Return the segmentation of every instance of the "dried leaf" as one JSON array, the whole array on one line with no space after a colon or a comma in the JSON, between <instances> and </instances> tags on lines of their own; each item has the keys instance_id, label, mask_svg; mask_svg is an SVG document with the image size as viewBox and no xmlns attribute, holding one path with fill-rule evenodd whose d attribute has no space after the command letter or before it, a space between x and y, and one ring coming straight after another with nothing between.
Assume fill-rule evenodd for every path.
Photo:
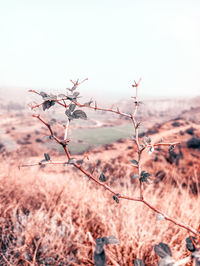
<instances>
[{"instance_id":1,"label":"dried leaf","mask_svg":"<svg viewBox=\"0 0 200 266\"><path fill-rule=\"evenodd\" d=\"M41 90L40 95L44 98L48 96L48 94L42 91Z\"/></svg>"},{"instance_id":2,"label":"dried leaf","mask_svg":"<svg viewBox=\"0 0 200 266\"><path fill-rule=\"evenodd\" d=\"M69 105L69 109L72 113L75 109L76 107L76 104L71 104Z\"/></svg>"},{"instance_id":3,"label":"dried leaf","mask_svg":"<svg viewBox=\"0 0 200 266\"><path fill-rule=\"evenodd\" d=\"M91 98L90 101L83 104L85 105L89 105L90 106L93 102Z\"/></svg>"},{"instance_id":4,"label":"dried leaf","mask_svg":"<svg viewBox=\"0 0 200 266\"><path fill-rule=\"evenodd\" d=\"M176 147L173 145L171 145L169 149L169 153L170 152Z\"/></svg>"},{"instance_id":5,"label":"dried leaf","mask_svg":"<svg viewBox=\"0 0 200 266\"><path fill-rule=\"evenodd\" d=\"M147 143L151 143L151 139L148 135L146 138L145 136L145 139Z\"/></svg>"},{"instance_id":6,"label":"dried leaf","mask_svg":"<svg viewBox=\"0 0 200 266\"><path fill-rule=\"evenodd\" d=\"M105 182L106 180L106 178L104 174L102 172L99 178L99 179L101 182Z\"/></svg>"},{"instance_id":7,"label":"dried leaf","mask_svg":"<svg viewBox=\"0 0 200 266\"><path fill-rule=\"evenodd\" d=\"M44 112L47 108L48 109L55 104L55 101L45 101L42 105Z\"/></svg>"},{"instance_id":8,"label":"dried leaf","mask_svg":"<svg viewBox=\"0 0 200 266\"><path fill-rule=\"evenodd\" d=\"M44 153L44 157L46 161L49 161L50 159L50 157L48 153Z\"/></svg>"},{"instance_id":9,"label":"dried leaf","mask_svg":"<svg viewBox=\"0 0 200 266\"><path fill-rule=\"evenodd\" d=\"M119 203L119 200L117 196L115 195L113 195L113 199L117 202L115 203Z\"/></svg>"},{"instance_id":10,"label":"dried leaf","mask_svg":"<svg viewBox=\"0 0 200 266\"><path fill-rule=\"evenodd\" d=\"M159 257L164 258L168 256L172 256L171 250L170 249L168 245L164 243L160 242L162 243L158 243L160 244L154 246L154 250L158 256L161 256Z\"/></svg>"},{"instance_id":11,"label":"dried leaf","mask_svg":"<svg viewBox=\"0 0 200 266\"><path fill-rule=\"evenodd\" d=\"M74 117L72 115L70 110L68 109L66 109L65 113L68 117L71 121Z\"/></svg>"},{"instance_id":12,"label":"dried leaf","mask_svg":"<svg viewBox=\"0 0 200 266\"><path fill-rule=\"evenodd\" d=\"M79 119L80 118L86 120L87 118L87 117L86 113L81 110L78 110L74 111L72 115L74 117L72 118Z\"/></svg>"},{"instance_id":13,"label":"dried leaf","mask_svg":"<svg viewBox=\"0 0 200 266\"><path fill-rule=\"evenodd\" d=\"M145 171L142 171L140 175L141 176L140 179L141 182L147 182L145 183L150 184L148 179L152 179L150 178L150 174Z\"/></svg>"},{"instance_id":14,"label":"dried leaf","mask_svg":"<svg viewBox=\"0 0 200 266\"><path fill-rule=\"evenodd\" d=\"M103 238L97 238L96 241L96 243L94 255L94 260L95 266L106 266L106 256L104 248L104 244L105 244L103 240L101 239Z\"/></svg>"},{"instance_id":15,"label":"dried leaf","mask_svg":"<svg viewBox=\"0 0 200 266\"><path fill-rule=\"evenodd\" d=\"M193 243L197 244L196 243L196 238L194 237L187 237L186 240L186 248L191 252L195 252L196 250L196 248Z\"/></svg>"},{"instance_id":16,"label":"dried leaf","mask_svg":"<svg viewBox=\"0 0 200 266\"><path fill-rule=\"evenodd\" d=\"M136 160L131 160L131 161L133 164L138 166L138 161Z\"/></svg>"}]
</instances>

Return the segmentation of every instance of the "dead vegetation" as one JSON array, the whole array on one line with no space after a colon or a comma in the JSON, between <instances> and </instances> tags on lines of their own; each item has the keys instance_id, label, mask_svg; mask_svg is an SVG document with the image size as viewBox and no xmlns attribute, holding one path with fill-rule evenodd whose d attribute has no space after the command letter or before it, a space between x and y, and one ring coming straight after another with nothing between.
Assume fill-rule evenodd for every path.
<instances>
[{"instance_id":1,"label":"dead vegetation","mask_svg":"<svg viewBox=\"0 0 200 266\"><path fill-rule=\"evenodd\" d=\"M0 222L1 232L1 265L93 265L93 256L96 238L114 235L120 240L120 244L106 247L107 265L132 265L135 258L141 258L146 265L156 265L158 259L153 250L153 245L163 242L170 246L175 259L186 257L189 253L185 247L185 239L188 235L187 231L176 226L166 221L156 221L156 214L140 203L122 200L118 206L106 191L91 183L88 178L70 170L71 166L67 166L66 172L62 174L54 173L49 170L37 167L19 170L5 163L3 170L1 166L0 211L1 218ZM186 222L198 229L200 222L198 212L200 201L200 197L191 193L190 189L181 189L181 176L176 176L176 172L172 170L174 166L168 166L167 177L170 171L177 183L176 188L171 184L169 178L159 183L158 187L148 186L144 192L146 197L153 204L160 207L170 215ZM128 181L123 180L125 184L122 188L119 184L118 190L130 195L138 193L136 187Z\"/></svg>"}]
</instances>

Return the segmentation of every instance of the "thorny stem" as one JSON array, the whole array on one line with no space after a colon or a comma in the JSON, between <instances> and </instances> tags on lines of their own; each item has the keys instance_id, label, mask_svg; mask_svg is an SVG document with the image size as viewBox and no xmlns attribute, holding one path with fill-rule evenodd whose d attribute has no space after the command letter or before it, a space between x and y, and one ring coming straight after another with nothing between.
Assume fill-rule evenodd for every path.
<instances>
[{"instance_id":1,"label":"thorny stem","mask_svg":"<svg viewBox=\"0 0 200 266\"><path fill-rule=\"evenodd\" d=\"M128 118L132 118L132 115L120 112L119 108L116 109L118 110L115 110L111 108L101 108L97 107L97 103L95 101L95 105L93 106L82 104L81 104L74 100L70 101L72 102L77 105L77 106L82 108L84 107L95 110L110 112L114 113L119 114L122 116L124 116ZM66 95L66 97L65 98L54 100L56 102L62 106L66 108L68 108L69 104L68 106L64 101L64 104L60 102L63 101L68 100ZM34 105L31 105L31 109L34 109L39 107L44 103L47 101L43 101L42 103ZM29 90L29 92L32 92L36 94L42 96L37 91L33 90Z\"/></svg>"},{"instance_id":2,"label":"thorny stem","mask_svg":"<svg viewBox=\"0 0 200 266\"><path fill-rule=\"evenodd\" d=\"M137 146L138 163L138 174L140 178L141 170L141 163L140 165L141 155L142 151L141 150L139 140L139 125L135 118L136 116L139 104L138 103L138 87L141 80L141 77L138 82L137 84L136 81L134 85L131 85L136 88L136 96L134 97L135 99L135 109L131 118L135 129L135 142ZM140 184L140 198L143 199L143 192L141 179L139 180Z\"/></svg>"},{"instance_id":3,"label":"thorny stem","mask_svg":"<svg viewBox=\"0 0 200 266\"><path fill-rule=\"evenodd\" d=\"M52 164L57 165L64 165L68 164L67 160L66 162L61 162L49 161L45 161L47 162L42 162L30 164L26 164L19 166L22 167L27 167L31 166L46 165Z\"/></svg>"},{"instance_id":4,"label":"thorny stem","mask_svg":"<svg viewBox=\"0 0 200 266\"><path fill-rule=\"evenodd\" d=\"M42 103L31 106L30 105L31 109L34 109L39 107L45 103L46 102L50 100L46 100L42 102ZM57 99L53 101L57 102L59 105L60 105L64 107L66 107L65 101L64 104L59 101L64 100L62 99L57 100L59 99ZM40 93L36 92L38 91L33 90L29 90L29 92L32 92L36 94L41 96Z\"/></svg>"},{"instance_id":5,"label":"thorny stem","mask_svg":"<svg viewBox=\"0 0 200 266\"><path fill-rule=\"evenodd\" d=\"M119 198L129 200L141 202L155 212L162 215L167 220L182 228L183 228L192 233L199 236L199 232L190 226L183 223L169 216L149 203L149 202L144 199L141 179L140 182L140 197L138 198L125 196L118 193L114 191L111 187L100 181L93 176L93 173L89 173L78 164L73 162L72 165L78 169L87 176L99 185L103 187L111 193L115 195ZM160 145L169 146L179 144L179 142L171 143L163 143L149 144L141 148L139 141L139 132L138 127L139 129L138 123L135 118L137 113L138 105L138 87L140 81L131 86L136 87L136 97L132 97L135 99L135 109L132 115L125 114L120 112L118 108L117 111L112 109L98 108L95 101L95 107L88 105L82 105L77 102L72 100L73 103L80 107L85 107L97 110L112 112L128 117L132 120L135 130L135 142L137 147L138 161L138 166L137 166L139 177L141 172L141 155L144 150L148 147L157 146L162 146ZM64 141L61 140L56 137L53 132L50 125L41 118L40 115L32 115L39 119L49 130L52 137L56 142L62 146L67 156L68 160L72 159L70 154L67 148L67 145L69 141L68 137L68 133L69 125L66 126ZM57 164L54 162L50 162L47 164ZM62 104L66 109L67 105ZM40 94L35 91L31 91L35 93ZM80 84L77 83L76 86ZM57 102L59 103L59 99ZM28 165L23 165L26 166Z\"/></svg>"},{"instance_id":6,"label":"thorny stem","mask_svg":"<svg viewBox=\"0 0 200 266\"><path fill-rule=\"evenodd\" d=\"M93 106L81 104L73 100L71 101L79 107L86 107L90 109L102 111L110 112L114 113L119 114L128 118L130 118L133 116L125 113L120 112L120 111L117 107L117 110L113 110L112 108L105 109L107 108L101 108L97 107L97 105L95 102L95 106Z\"/></svg>"}]
</instances>

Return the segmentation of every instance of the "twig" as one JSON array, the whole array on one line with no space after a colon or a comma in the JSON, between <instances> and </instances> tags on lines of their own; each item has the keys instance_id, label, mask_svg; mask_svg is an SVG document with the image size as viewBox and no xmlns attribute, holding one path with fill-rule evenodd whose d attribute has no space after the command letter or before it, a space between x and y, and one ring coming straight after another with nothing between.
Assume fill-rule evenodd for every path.
<instances>
[{"instance_id":1,"label":"twig","mask_svg":"<svg viewBox=\"0 0 200 266\"><path fill-rule=\"evenodd\" d=\"M165 219L194 234L199 235L198 231L190 226L183 223L171 217L159 210L144 199L142 183L141 177L139 180L140 184L140 196L139 198L124 196L119 193L114 191L111 187L97 179L93 175L93 173L89 173L78 164L76 162L70 163L99 185L103 187L111 193L118 199L124 199L141 202L155 212L164 216ZM139 138L139 124L136 120L136 116L139 104L138 99L138 87L141 79L132 86L136 88L136 96L134 97L135 101L135 109L132 115L121 113L117 107L117 111L112 109L98 108L96 101L94 107L89 105L80 104L74 100L70 100L79 107L86 107L91 109L104 111L111 112L130 118L132 120L135 130L135 138L134 140L136 144L137 148L137 154L138 158L137 164L138 174L140 177L141 171L141 156L143 151L148 147L164 145L165 146L177 145L180 142L170 143L163 143L149 144L144 147L140 145ZM67 145L69 141L68 136L69 127L69 123L67 122L65 133L64 141L57 138L54 134L52 130L50 125L41 118L40 115L32 115L39 119L49 130L52 137L56 142L62 146L64 150L69 161L72 159L70 154L67 148ZM76 88L80 83L71 81ZM67 107L62 104L65 108ZM40 94L34 91L33 92Z\"/></svg>"},{"instance_id":2,"label":"twig","mask_svg":"<svg viewBox=\"0 0 200 266\"><path fill-rule=\"evenodd\" d=\"M77 105L77 106L82 108L85 107L90 109L102 111L115 113L129 118L132 119L132 115L120 112L118 107L117 110L111 109L112 108L105 109L107 108L102 108L98 107L96 102L95 101L95 106L93 106L81 104L76 101L72 100L73 103Z\"/></svg>"},{"instance_id":3,"label":"twig","mask_svg":"<svg viewBox=\"0 0 200 266\"><path fill-rule=\"evenodd\" d=\"M132 117L132 115L120 112L118 107L117 110L115 110L111 108L101 108L97 107L97 103L95 101L95 106L93 106L81 104L74 100L71 100L71 102L72 102L77 105L77 106L82 108L83 107L84 107L95 110L110 112L122 115L123 116L127 117L131 119ZM65 98L54 100L56 102L62 106L66 108L68 108L69 105L66 105L66 103L61 103L61 101L63 101L68 100L67 95ZM43 101L42 103L30 106L33 109L37 108L46 102L47 101ZM29 90L29 92L31 92L36 93L36 94L41 96L40 93L34 90Z\"/></svg>"},{"instance_id":4,"label":"twig","mask_svg":"<svg viewBox=\"0 0 200 266\"><path fill-rule=\"evenodd\" d=\"M32 166L45 165L52 165L50 164L57 165L65 165L69 163L67 162L59 162L49 161L45 161L47 162L43 162L28 164L21 165L18 167L28 167Z\"/></svg>"},{"instance_id":5,"label":"twig","mask_svg":"<svg viewBox=\"0 0 200 266\"><path fill-rule=\"evenodd\" d=\"M73 163L73 166L80 170L83 173L98 184L99 185L103 187L114 195L116 195L118 198L141 202L157 213L158 213L162 214L165 218L167 220L187 230L196 235L200 234L198 232L198 231L188 225L186 225L181 222L180 222L164 213L153 206L144 199L142 192L142 187L140 193L140 198L136 198L132 197L124 196L117 192L116 192L109 186L95 178L93 175L84 170L81 166L76 163ZM38 115L34 115L34 117L38 118L43 124L47 126L52 136L63 148L69 160L71 159L71 157L66 146L62 144L64 143L55 136L54 135L52 130L50 126ZM138 167L139 169L139 165L140 159L139 157ZM141 157L141 152L139 152L139 153Z\"/></svg>"}]
</instances>

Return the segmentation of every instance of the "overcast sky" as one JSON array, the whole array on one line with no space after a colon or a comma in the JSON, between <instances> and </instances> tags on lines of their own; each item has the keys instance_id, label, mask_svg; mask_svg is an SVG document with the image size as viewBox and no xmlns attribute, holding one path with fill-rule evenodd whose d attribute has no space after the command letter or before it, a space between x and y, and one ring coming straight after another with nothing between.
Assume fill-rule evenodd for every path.
<instances>
[{"instance_id":1,"label":"overcast sky","mask_svg":"<svg viewBox=\"0 0 200 266\"><path fill-rule=\"evenodd\" d=\"M200 95L200 0L194 0L110 0L4 0L0 0L0 84L1 91L13 87L16 94L21 88L52 89L62 90L69 86L69 79L89 77L88 81L81 86L82 94L116 99L122 96L126 98L134 94L131 85L136 78L143 77L140 89L143 96L169 96Z\"/></svg>"}]
</instances>

